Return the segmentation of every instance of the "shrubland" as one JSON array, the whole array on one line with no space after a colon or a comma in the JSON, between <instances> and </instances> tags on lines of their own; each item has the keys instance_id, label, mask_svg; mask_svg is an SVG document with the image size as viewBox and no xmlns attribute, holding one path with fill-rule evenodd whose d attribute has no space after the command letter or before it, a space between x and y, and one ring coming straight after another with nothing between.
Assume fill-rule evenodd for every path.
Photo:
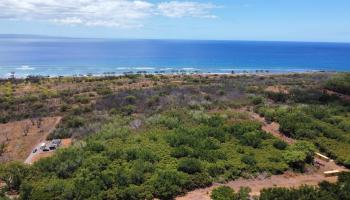
<instances>
[{"instance_id":1,"label":"shrubland","mask_svg":"<svg viewBox=\"0 0 350 200\"><path fill-rule=\"evenodd\" d=\"M191 76L131 75L120 77L102 77L35 79L4 81L0 88L0 120L4 122L27 118L38 118L48 116L64 116L61 124L47 139L74 137L75 143L71 148L58 150L53 157L43 159L30 166L25 166L19 163L9 163L0 167L0 178L6 182L2 195L7 191L19 192L21 199L170 199L195 189L209 186L214 182L224 182L242 177L249 178L263 173L272 174L280 174L288 170L302 172L313 164L313 153L318 150L327 154L345 166L350 166L349 104L337 96L324 92L324 88L329 88L332 74L315 73L261 76L252 75L236 76L209 76L201 75ZM245 109L257 112L269 122L279 122L281 132L297 140L295 144L290 145L262 130L261 123L251 119ZM274 189L263 191L261 198L266 199L281 194L281 199L308 190L310 195L318 195L320 189L306 187L299 189ZM244 188L240 191L234 192L225 187L214 191L212 197L218 199L244 199L249 190ZM265 91L270 86L281 86L285 91L281 92ZM340 189L341 180L337 185L328 186L333 190Z\"/></svg>"}]
</instances>

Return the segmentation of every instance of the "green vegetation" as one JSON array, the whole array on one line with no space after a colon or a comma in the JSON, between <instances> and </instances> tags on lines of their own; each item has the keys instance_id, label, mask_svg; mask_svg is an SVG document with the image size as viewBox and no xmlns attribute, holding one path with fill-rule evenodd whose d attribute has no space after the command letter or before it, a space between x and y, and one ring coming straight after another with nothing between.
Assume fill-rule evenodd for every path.
<instances>
[{"instance_id":1,"label":"green vegetation","mask_svg":"<svg viewBox=\"0 0 350 200\"><path fill-rule=\"evenodd\" d=\"M270 199L279 200L301 200L305 199L312 200L343 200L350 199L350 173L344 173L339 176L338 182L334 184L326 182L319 183L319 187L303 186L300 188L286 189L288 188L275 188L265 189L261 191L261 196L257 199L262 200L272 200Z\"/></svg>"},{"instance_id":2,"label":"green vegetation","mask_svg":"<svg viewBox=\"0 0 350 200\"><path fill-rule=\"evenodd\" d=\"M259 197L255 197L254 199L259 200L314 200L345 200L350 199L350 173L344 173L339 175L339 179L337 183L321 182L318 187L308 186L303 186L299 188L290 188L292 189L284 188L273 188L263 189ZM211 198L213 200L246 200L250 199L249 195L249 188L241 188L237 193L229 187L225 186L220 186L212 191Z\"/></svg>"},{"instance_id":3,"label":"green vegetation","mask_svg":"<svg viewBox=\"0 0 350 200\"><path fill-rule=\"evenodd\" d=\"M225 186L221 186L217 188L216 188L212 191L211 198L213 200L249 200L250 198L250 194L249 196L250 190L250 188L242 188L237 192L239 193L235 193L235 191L229 187Z\"/></svg>"},{"instance_id":4,"label":"green vegetation","mask_svg":"<svg viewBox=\"0 0 350 200\"><path fill-rule=\"evenodd\" d=\"M195 189L209 186L214 182L223 182L243 177L247 178L254 177L262 173L270 174L280 174L288 170L303 172L313 164L314 151L320 150L346 166L350 167L350 108L348 103L336 95L328 94L324 88L346 94L347 73L333 79L330 74L319 74L299 74L262 76L183 76L131 75L120 77L57 78L49 79L31 77L26 80L4 80L0 86L0 121L4 122L49 116L63 116L62 123L47 139L75 137L76 143L68 149L61 149L52 157L43 159L30 166L25 166L18 163L3 164L0 168L0 177L7 185L0 194L8 191L19 192L21 199L170 199ZM348 175L344 174L337 184L323 183L318 187L303 187L299 189L282 189L276 188L263 190L260 199L318 199L349 199L349 189ZM262 124L251 119L245 109L253 110L263 116L269 122L278 122L281 130L284 134L297 140L295 144L290 145L262 130ZM243 188L236 192L226 187L219 187L212 192L213 200L240 199L248 199L249 189ZM269 86L281 86L282 92L266 90ZM28 87L34 91L26 93Z\"/></svg>"},{"instance_id":5,"label":"green vegetation","mask_svg":"<svg viewBox=\"0 0 350 200\"><path fill-rule=\"evenodd\" d=\"M271 120L279 122L280 126L280 130L288 136L297 139L307 140L314 143L320 150L335 159L340 163L346 166L349 166L350 156L350 136L345 125L350 118L348 115L348 107L339 105L335 106L311 105L306 107L302 105L298 106L294 105L286 108L273 106L271 107L260 107L257 111L263 116L268 116Z\"/></svg>"},{"instance_id":6,"label":"green vegetation","mask_svg":"<svg viewBox=\"0 0 350 200\"><path fill-rule=\"evenodd\" d=\"M341 74L333 78L326 83L326 88L327 88L334 91L344 94L350 95L350 73L343 73L345 74Z\"/></svg>"},{"instance_id":7,"label":"green vegetation","mask_svg":"<svg viewBox=\"0 0 350 200\"><path fill-rule=\"evenodd\" d=\"M260 125L256 122L244 121L230 124L231 118L215 114L201 118L207 119L200 122L185 110L175 110L149 117L144 126L139 130L132 130L128 124L133 121L132 117L117 116L98 133L87 138L84 145L78 145L59 152L52 158L43 159L36 163L16 187L21 189L21 194L25 195L30 199L49 199L55 195L59 198L69 197L79 199L95 198L100 199L151 199L155 198L170 199L187 191L202 187L208 186L214 181L232 180L238 177L243 173L248 173L252 174L267 171L271 173L279 173L288 169L287 161L279 159L288 151L277 149L273 145L277 140L260 129ZM307 162L302 159L298 162Z\"/></svg>"}]
</instances>

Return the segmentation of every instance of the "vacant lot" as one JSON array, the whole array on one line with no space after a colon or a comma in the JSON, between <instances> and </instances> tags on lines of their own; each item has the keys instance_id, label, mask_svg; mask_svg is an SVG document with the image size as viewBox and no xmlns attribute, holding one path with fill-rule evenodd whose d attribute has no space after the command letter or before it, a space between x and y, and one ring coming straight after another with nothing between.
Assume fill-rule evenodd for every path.
<instances>
[{"instance_id":1,"label":"vacant lot","mask_svg":"<svg viewBox=\"0 0 350 200\"><path fill-rule=\"evenodd\" d=\"M39 142L44 141L50 132L52 132L61 120L61 117L48 117L46 118L27 120L18 121L5 124L0 124L0 144L4 144L3 152L0 158L0 162L15 161L24 161L27 156L29 155L32 150Z\"/></svg>"}]
</instances>

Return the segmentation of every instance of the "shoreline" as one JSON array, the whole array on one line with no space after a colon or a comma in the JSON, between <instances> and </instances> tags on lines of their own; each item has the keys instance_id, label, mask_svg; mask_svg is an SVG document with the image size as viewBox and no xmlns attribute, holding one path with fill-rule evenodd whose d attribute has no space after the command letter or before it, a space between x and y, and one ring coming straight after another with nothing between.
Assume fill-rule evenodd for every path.
<instances>
[{"instance_id":1,"label":"shoreline","mask_svg":"<svg viewBox=\"0 0 350 200\"><path fill-rule=\"evenodd\" d=\"M165 73L157 72L140 71L136 72L132 71L120 73L113 72L95 73L80 74L60 75L51 75L33 74L29 74L24 76L18 75L18 76L14 73L10 75L0 75L0 80L18 79L39 78L81 78L102 77L112 77L135 76L155 75L164 76L185 76L200 75L207 76L230 75L236 75L240 76L245 75L264 75L262 76L271 75L279 75L302 74L325 73L349 73L346 71L338 71L316 70L294 71L282 71L278 70L274 71L270 70L245 70L241 71L235 70L230 71L232 72L207 72L193 71L171 72L163 72Z\"/></svg>"}]
</instances>

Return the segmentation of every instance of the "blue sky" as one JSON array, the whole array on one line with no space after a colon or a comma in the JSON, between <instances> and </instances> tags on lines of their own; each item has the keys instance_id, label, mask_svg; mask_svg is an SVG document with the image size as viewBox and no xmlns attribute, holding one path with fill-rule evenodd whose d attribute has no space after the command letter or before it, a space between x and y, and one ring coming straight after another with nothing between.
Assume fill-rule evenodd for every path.
<instances>
[{"instance_id":1,"label":"blue sky","mask_svg":"<svg viewBox=\"0 0 350 200\"><path fill-rule=\"evenodd\" d=\"M141 0L137 1L125 0L0 0L0 34L34 34L58 36L82 37L117 38L187 39L243 40L306 41L323 41L350 42L350 0L203 0L199 1L193 0L179 1L155 0Z\"/></svg>"}]
</instances>

